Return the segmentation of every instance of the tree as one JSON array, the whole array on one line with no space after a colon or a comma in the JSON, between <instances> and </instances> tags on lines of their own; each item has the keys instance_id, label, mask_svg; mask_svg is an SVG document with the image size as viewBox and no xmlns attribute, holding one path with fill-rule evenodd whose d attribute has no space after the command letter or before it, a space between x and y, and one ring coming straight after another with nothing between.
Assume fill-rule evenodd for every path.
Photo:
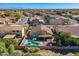
<instances>
[{"instance_id":1,"label":"tree","mask_svg":"<svg viewBox=\"0 0 79 59\"><path fill-rule=\"evenodd\" d=\"M75 46L79 46L79 38L72 38L72 41L70 42L70 44ZM73 42L72 41L73 41Z\"/></svg>"},{"instance_id":2,"label":"tree","mask_svg":"<svg viewBox=\"0 0 79 59\"><path fill-rule=\"evenodd\" d=\"M5 15L0 13L0 17L3 18L5 18Z\"/></svg>"},{"instance_id":3,"label":"tree","mask_svg":"<svg viewBox=\"0 0 79 59\"><path fill-rule=\"evenodd\" d=\"M2 40L5 42L6 47L10 47L8 46L13 43L13 39L11 38L9 39L7 38Z\"/></svg>"},{"instance_id":4,"label":"tree","mask_svg":"<svg viewBox=\"0 0 79 59\"><path fill-rule=\"evenodd\" d=\"M68 46L69 42L68 44L69 39L70 41L71 39L72 38L70 33L63 32L59 32L59 33L55 35L55 40L57 45L62 46Z\"/></svg>"},{"instance_id":5,"label":"tree","mask_svg":"<svg viewBox=\"0 0 79 59\"><path fill-rule=\"evenodd\" d=\"M42 15L41 12L36 12L35 15L41 16Z\"/></svg>"},{"instance_id":6,"label":"tree","mask_svg":"<svg viewBox=\"0 0 79 59\"><path fill-rule=\"evenodd\" d=\"M23 56L21 55L26 56L30 56L35 55L33 56L38 56L40 54L34 54L39 51L39 48L32 47L27 49L24 49L24 51L20 50L16 50L16 46L18 46L19 41L18 40L10 39L1 39L0 42L0 56Z\"/></svg>"},{"instance_id":7,"label":"tree","mask_svg":"<svg viewBox=\"0 0 79 59\"><path fill-rule=\"evenodd\" d=\"M72 40L68 40L67 42L69 46L77 46L77 41L70 39Z\"/></svg>"},{"instance_id":8,"label":"tree","mask_svg":"<svg viewBox=\"0 0 79 59\"><path fill-rule=\"evenodd\" d=\"M4 40L0 40L0 55L3 56L10 56L8 55L15 56L19 56L23 55L23 52L15 49L18 44L18 40L15 40L11 39L13 40L9 39L2 39ZM11 41L10 42L10 40L11 40ZM7 43L7 44L6 45L6 43ZM7 47L7 45L8 45L8 46Z\"/></svg>"},{"instance_id":9,"label":"tree","mask_svg":"<svg viewBox=\"0 0 79 59\"><path fill-rule=\"evenodd\" d=\"M19 19L23 16L22 15L21 13L14 13L14 17L17 17L15 18Z\"/></svg>"},{"instance_id":10,"label":"tree","mask_svg":"<svg viewBox=\"0 0 79 59\"><path fill-rule=\"evenodd\" d=\"M8 51L9 55L14 56L22 56L23 54L23 52L18 50L15 50L15 48L13 44L12 44L8 47Z\"/></svg>"},{"instance_id":11,"label":"tree","mask_svg":"<svg viewBox=\"0 0 79 59\"><path fill-rule=\"evenodd\" d=\"M44 16L43 18L46 24L49 24L50 17L48 16Z\"/></svg>"},{"instance_id":12,"label":"tree","mask_svg":"<svg viewBox=\"0 0 79 59\"><path fill-rule=\"evenodd\" d=\"M8 51L11 56L14 52L15 50L15 49L13 45L12 44L8 47Z\"/></svg>"},{"instance_id":13,"label":"tree","mask_svg":"<svg viewBox=\"0 0 79 59\"><path fill-rule=\"evenodd\" d=\"M12 41L14 42L12 43L16 49L17 45L18 47L19 41L20 40L16 39Z\"/></svg>"},{"instance_id":14,"label":"tree","mask_svg":"<svg viewBox=\"0 0 79 59\"><path fill-rule=\"evenodd\" d=\"M35 26L40 24L38 19L35 19L31 21L30 25Z\"/></svg>"},{"instance_id":15,"label":"tree","mask_svg":"<svg viewBox=\"0 0 79 59\"><path fill-rule=\"evenodd\" d=\"M11 12L9 11L7 11L4 13L5 17L9 17L11 14Z\"/></svg>"},{"instance_id":16,"label":"tree","mask_svg":"<svg viewBox=\"0 0 79 59\"><path fill-rule=\"evenodd\" d=\"M6 53L7 51L5 45L5 43L1 41L0 42L0 56L2 53Z\"/></svg>"},{"instance_id":17,"label":"tree","mask_svg":"<svg viewBox=\"0 0 79 59\"><path fill-rule=\"evenodd\" d=\"M62 10L56 10L56 14L61 15L62 14Z\"/></svg>"}]
</instances>

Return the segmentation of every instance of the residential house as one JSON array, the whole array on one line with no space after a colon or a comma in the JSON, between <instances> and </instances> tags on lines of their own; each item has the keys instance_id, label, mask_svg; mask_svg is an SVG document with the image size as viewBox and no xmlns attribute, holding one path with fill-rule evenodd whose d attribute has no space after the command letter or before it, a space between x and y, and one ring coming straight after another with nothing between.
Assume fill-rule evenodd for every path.
<instances>
[{"instance_id":1,"label":"residential house","mask_svg":"<svg viewBox=\"0 0 79 59\"><path fill-rule=\"evenodd\" d=\"M76 22L77 20L79 24L79 15L72 15L72 18L76 20Z\"/></svg>"},{"instance_id":2,"label":"residential house","mask_svg":"<svg viewBox=\"0 0 79 59\"><path fill-rule=\"evenodd\" d=\"M58 31L61 31L70 33L72 36L72 37L79 38L79 26L67 25L68 26L64 25L66 26L58 26Z\"/></svg>"},{"instance_id":3,"label":"residential house","mask_svg":"<svg viewBox=\"0 0 79 59\"><path fill-rule=\"evenodd\" d=\"M0 18L0 24L12 24L12 21L8 18Z\"/></svg>"},{"instance_id":4,"label":"residential house","mask_svg":"<svg viewBox=\"0 0 79 59\"><path fill-rule=\"evenodd\" d=\"M56 30L60 32L67 32L71 34L73 36L71 37L75 37L79 38L79 25L58 25ZM54 25L44 25L46 26L53 30L54 29Z\"/></svg>"},{"instance_id":5,"label":"residential house","mask_svg":"<svg viewBox=\"0 0 79 59\"><path fill-rule=\"evenodd\" d=\"M67 18L62 16L56 15L52 15L50 16L51 18L49 21L50 24L53 25L62 25L71 24L70 19Z\"/></svg>"},{"instance_id":6,"label":"residential house","mask_svg":"<svg viewBox=\"0 0 79 59\"><path fill-rule=\"evenodd\" d=\"M23 37L25 34L25 27L21 25L0 25L0 32L4 32L6 34L16 34L16 37Z\"/></svg>"},{"instance_id":7,"label":"residential house","mask_svg":"<svg viewBox=\"0 0 79 59\"><path fill-rule=\"evenodd\" d=\"M46 27L46 26L41 24L41 25L32 26L32 28L30 30L30 35L33 37L35 37L39 40L44 40L51 39L53 34L53 33L50 28Z\"/></svg>"},{"instance_id":8,"label":"residential house","mask_svg":"<svg viewBox=\"0 0 79 59\"><path fill-rule=\"evenodd\" d=\"M37 26L33 26L31 30L31 33L34 33L42 35L52 35L53 34L50 28L49 28L44 25L35 25Z\"/></svg>"}]
</instances>

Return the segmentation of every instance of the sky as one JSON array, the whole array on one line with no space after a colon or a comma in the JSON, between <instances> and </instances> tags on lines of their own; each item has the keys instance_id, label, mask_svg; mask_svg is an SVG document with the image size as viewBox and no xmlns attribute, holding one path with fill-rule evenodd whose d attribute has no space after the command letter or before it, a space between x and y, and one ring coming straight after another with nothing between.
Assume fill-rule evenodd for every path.
<instances>
[{"instance_id":1,"label":"sky","mask_svg":"<svg viewBox=\"0 0 79 59\"><path fill-rule=\"evenodd\" d=\"M79 3L0 3L0 9L29 9L27 8L32 9L79 9Z\"/></svg>"}]
</instances>

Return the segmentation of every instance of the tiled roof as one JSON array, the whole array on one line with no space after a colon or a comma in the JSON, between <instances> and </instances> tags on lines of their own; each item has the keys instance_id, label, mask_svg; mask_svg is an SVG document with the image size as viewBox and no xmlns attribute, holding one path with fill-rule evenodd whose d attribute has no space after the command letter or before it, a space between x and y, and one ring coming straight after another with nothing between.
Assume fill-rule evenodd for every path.
<instances>
[{"instance_id":1,"label":"tiled roof","mask_svg":"<svg viewBox=\"0 0 79 59\"><path fill-rule=\"evenodd\" d=\"M0 25L0 31L7 31L18 30L22 30L23 26L21 25Z\"/></svg>"},{"instance_id":2,"label":"tiled roof","mask_svg":"<svg viewBox=\"0 0 79 59\"><path fill-rule=\"evenodd\" d=\"M6 22L4 21L10 22L12 21L8 18L0 18L0 22Z\"/></svg>"},{"instance_id":3,"label":"tiled roof","mask_svg":"<svg viewBox=\"0 0 79 59\"><path fill-rule=\"evenodd\" d=\"M44 25L38 25L34 27L32 27L31 31L32 33L45 34L45 33L49 34L53 34L51 30L51 29Z\"/></svg>"},{"instance_id":4,"label":"tiled roof","mask_svg":"<svg viewBox=\"0 0 79 59\"><path fill-rule=\"evenodd\" d=\"M79 36L79 26L59 26L58 29L59 31L68 32L72 34L72 35Z\"/></svg>"}]
</instances>

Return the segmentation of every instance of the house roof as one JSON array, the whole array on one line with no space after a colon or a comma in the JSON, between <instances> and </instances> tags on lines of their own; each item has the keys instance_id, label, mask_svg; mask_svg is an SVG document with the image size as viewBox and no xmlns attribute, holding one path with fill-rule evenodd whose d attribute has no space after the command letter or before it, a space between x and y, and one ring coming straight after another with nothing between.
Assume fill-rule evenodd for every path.
<instances>
[{"instance_id":1,"label":"house roof","mask_svg":"<svg viewBox=\"0 0 79 59\"><path fill-rule=\"evenodd\" d=\"M22 30L23 26L21 25L0 25L0 31L7 31L5 32L9 31L7 32L14 30Z\"/></svg>"},{"instance_id":2,"label":"house roof","mask_svg":"<svg viewBox=\"0 0 79 59\"><path fill-rule=\"evenodd\" d=\"M53 24L61 25L60 24L62 25L63 23L63 19L50 19L49 23L50 21L50 24L54 25Z\"/></svg>"},{"instance_id":3,"label":"house roof","mask_svg":"<svg viewBox=\"0 0 79 59\"><path fill-rule=\"evenodd\" d=\"M79 15L72 15L73 18L78 17L79 17Z\"/></svg>"},{"instance_id":4,"label":"house roof","mask_svg":"<svg viewBox=\"0 0 79 59\"><path fill-rule=\"evenodd\" d=\"M51 30L51 29L44 25L39 25L32 27L31 31L32 33L45 34L46 33L51 35L52 34L53 34Z\"/></svg>"},{"instance_id":5,"label":"house roof","mask_svg":"<svg viewBox=\"0 0 79 59\"><path fill-rule=\"evenodd\" d=\"M63 22L64 19L69 19L67 18L62 16L56 15L50 15L51 18L49 22L51 23L49 24L55 24L60 25L64 24L64 20Z\"/></svg>"},{"instance_id":6,"label":"house roof","mask_svg":"<svg viewBox=\"0 0 79 59\"><path fill-rule=\"evenodd\" d=\"M65 26L58 26L58 29L59 31L68 32L75 36L79 36L79 26L71 26L73 25L69 26L63 25Z\"/></svg>"},{"instance_id":7,"label":"house roof","mask_svg":"<svg viewBox=\"0 0 79 59\"><path fill-rule=\"evenodd\" d=\"M0 18L0 22L4 22L2 23L6 22L11 23L11 20L8 18Z\"/></svg>"},{"instance_id":8,"label":"house roof","mask_svg":"<svg viewBox=\"0 0 79 59\"><path fill-rule=\"evenodd\" d=\"M39 37L52 37L52 35L39 35Z\"/></svg>"},{"instance_id":9,"label":"house roof","mask_svg":"<svg viewBox=\"0 0 79 59\"><path fill-rule=\"evenodd\" d=\"M17 35L6 35L6 37L5 35L3 39L8 38L13 38Z\"/></svg>"}]
</instances>

